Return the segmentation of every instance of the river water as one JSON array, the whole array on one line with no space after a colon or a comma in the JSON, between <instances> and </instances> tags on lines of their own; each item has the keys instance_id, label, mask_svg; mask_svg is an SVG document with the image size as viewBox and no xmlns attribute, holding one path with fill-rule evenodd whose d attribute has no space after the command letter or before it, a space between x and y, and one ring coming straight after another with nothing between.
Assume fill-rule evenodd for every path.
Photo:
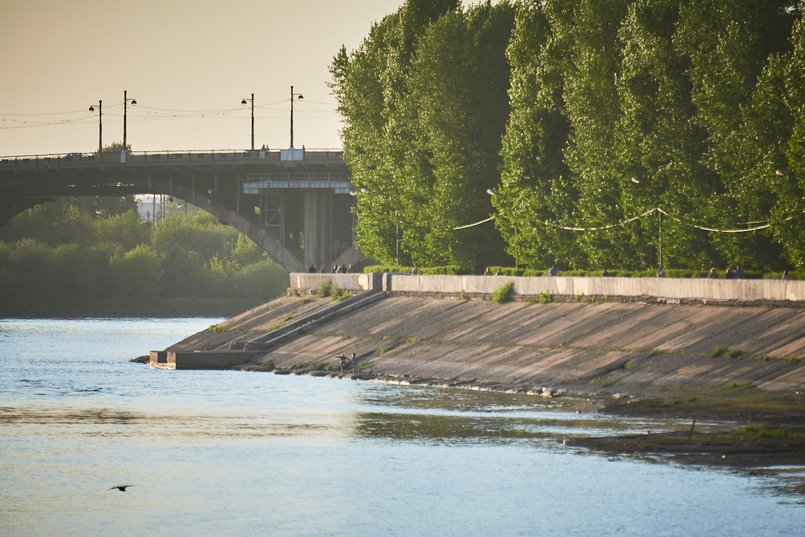
<instances>
[{"instance_id":1,"label":"river water","mask_svg":"<svg viewBox=\"0 0 805 537\"><path fill-rule=\"evenodd\" d=\"M561 439L579 435L640 431L676 425L617 419L576 411L572 401L544 401L534 397L247 372L155 370L127 361L152 349L161 349L221 319L135 319L0 320L0 536L102 535L285 536L511 536L520 535L623 536L803 535L805 508L802 497L781 492L779 478L595 454L564 446ZM109 487L132 484L125 494Z\"/></svg>"}]
</instances>

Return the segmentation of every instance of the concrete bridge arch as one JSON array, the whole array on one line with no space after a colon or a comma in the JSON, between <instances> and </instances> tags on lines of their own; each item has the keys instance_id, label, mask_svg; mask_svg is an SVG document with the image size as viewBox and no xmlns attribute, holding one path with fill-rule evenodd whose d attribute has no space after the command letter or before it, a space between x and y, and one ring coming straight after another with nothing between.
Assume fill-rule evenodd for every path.
<instances>
[{"instance_id":1,"label":"concrete bridge arch","mask_svg":"<svg viewBox=\"0 0 805 537\"><path fill-rule=\"evenodd\" d=\"M131 194L165 194L197 206L215 216L221 223L232 226L253 240L281 265L291 272L305 271L310 265L328 268L334 264L354 264L363 258L353 244L352 196L349 172L340 151L309 151L292 149L279 151L205 151L48 155L0 160L0 222L5 222L14 215L34 205L62 196L117 196Z\"/></svg>"}]
</instances>

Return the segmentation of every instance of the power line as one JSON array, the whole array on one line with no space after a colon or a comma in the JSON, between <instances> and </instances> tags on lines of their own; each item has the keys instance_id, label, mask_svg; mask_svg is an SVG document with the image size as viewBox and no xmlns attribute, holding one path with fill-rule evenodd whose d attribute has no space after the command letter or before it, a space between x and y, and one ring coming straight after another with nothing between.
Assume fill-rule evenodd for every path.
<instances>
[{"instance_id":1,"label":"power line","mask_svg":"<svg viewBox=\"0 0 805 537\"><path fill-rule=\"evenodd\" d=\"M86 112L86 110L75 110L77 111L55 112L31 113L4 113L0 112L0 116L13 117L20 117L43 116L54 116L61 115L78 114L82 114Z\"/></svg>"},{"instance_id":2,"label":"power line","mask_svg":"<svg viewBox=\"0 0 805 537\"><path fill-rule=\"evenodd\" d=\"M90 115L90 117L74 119L65 119L57 121L52 121L44 122L40 121L36 122L27 121L4 118L0 119L0 130L4 130L30 128L44 127L68 125L69 124L83 124L97 121L98 120ZM14 124L5 125L9 122Z\"/></svg>"}]
</instances>

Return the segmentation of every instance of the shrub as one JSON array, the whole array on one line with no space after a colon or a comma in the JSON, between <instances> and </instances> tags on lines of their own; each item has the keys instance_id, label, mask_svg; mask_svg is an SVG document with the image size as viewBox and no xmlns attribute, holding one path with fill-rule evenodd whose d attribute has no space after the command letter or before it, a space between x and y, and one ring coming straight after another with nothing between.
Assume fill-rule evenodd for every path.
<instances>
[{"instance_id":1,"label":"shrub","mask_svg":"<svg viewBox=\"0 0 805 537\"><path fill-rule=\"evenodd\" d=\"M157 293L162 274L162 256L148 245L141 244L121 255L117 254L108 260L113 291L125 296L152 296Z\"/></svg>"},{"instance_id":2,"label":"shrub","mask_svg":"<svg viewBox=\"0 0 805 537\"><path fill-rule=\"evenodd\" d=\"M490 266L488 268L491 274L509 276L523 276L523 269L519 268L508 267L498 266Z\"/></svg>"},{"instance_id":3,"label":"shrub","mask_svg":"<svg viewBox=\"0 0 805 537\"><path fill-rule=\"evenodd\" d=\"M319 286L317 290L317 296L323 298L331 296L333 285L331 280L327 279L322 282Z\"/></svg>"},{"instance_id":4,"label":"shrub","mask_svg":"<svg viewBox=\"0 0 805 537\"><path fill-rule=\"evenodd\" d=\"M317 290L317 296L322 298L329 297L335 302L341 301L351 296L351 292L341 289L338 285L334 284L328 279L321 283Z\"/></svg>"},{"instance_id":5,"label":"shrub","mask_svg":"<svg viewBox=\"0 0 805 537\"><path fill-rule=\"evenodd\" d=\"M505 283L498 288L494 293L492 297L493 302L499 304L503 304L511 301L514 293L514 283L510 281Z\"/></svg>"},{"instance_id":6,"label":"shrub","mask_svg":"<svg viewBox=\"0 0 805 537\"><path fill-rule=\"evenodd\" d=\"M423 275L459 275L472 273L470 271L456 265L447 265L445 266L423 267L418 267L418 274ZM372 265L364 268L364 273L389 272L396 273L411 274L412 267L408 266Z\"/></svg>"},{"instance_id":7,"label":"shrub","mask_svg":"<svg viewBox=\"0 0 805 537\"><path fill-rule=\"evenodd\" d=\"M351 296L351 294L349 291L342 289L336 285L333 285L331 291L330 296L333 301L339 302Z\"/></svg>"}]
</instances>

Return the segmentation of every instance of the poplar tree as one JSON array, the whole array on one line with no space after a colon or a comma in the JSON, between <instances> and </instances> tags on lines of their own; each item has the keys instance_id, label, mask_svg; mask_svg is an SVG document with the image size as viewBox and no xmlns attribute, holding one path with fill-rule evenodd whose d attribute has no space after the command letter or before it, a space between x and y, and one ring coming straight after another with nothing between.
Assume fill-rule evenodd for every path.
<instances>
[{"instance_id":1,"label":"poplar tree","mask_svg":"<svg viewBox=\"0 0 805 537\"><path fill-rule=\"evenodd\" d=\"M414 205L419 219L427 227L421 227L417 237L411 237L406 243L419 246L417 253L420 261L433 265L453 265L473 269L502 261L502 240L491 224L458 229L461 225L477 222L489 215L489 201L486 190L496 186L500 156L500 144L509 110L507 93L509 76L505 53L513 25L513 8L506 2L492 6L488 4L448 13L429 26L420 43L410 76L410 101L416 109L417 146L427 165L420 168L424 176L415 186L429 192L422 206Z\"/></svg>"},{"instance_id":2,"label":"poplar tree","mask_svg":"<svg viewBox=\"0 0 805 537\"><path fill-rule=\"evenodd\" d=\"M419 39L430 22L446 12L457 8L459 0L408 0L398 11L385 17L373 26L368 36L355 51L348 53L343 46L330 66L332 77L331 87L344 123L342 135L346 161L350 168L357 201L355 206L357 242L366 256L388 264L398 261L402 264L410 260L405 234L415 223L405 218L411 197L419 192L419 188L411 188L412 176L416 177L421 158L410 143L417 137L412 130L414 113L406 97L408 93L407 80Z\"/></svg>"},{"instance_id":3,"label":"poplar tree","mask_svg":"<svg viewBox=\"0 0 805 537\"><path fill-rule=\"evenodd\" d=\"M513 35L507 54L511 68L511 86L509 93L511 109L501 149L503 160L500 186L493 198L496 214L496 225L507 244L507 251L518 263L536 267L548 267L560 259L562 264L579 264L581 255L572 232L560 229L556 226L572 215L577 195L562 154L567 138L569 127L562 98L563 83L561 73L562 49L551 42L555 38L542 3L532 2L518 5ZM545 5L562 13L563 3L547 1Z\"/></svg>"},{"instance_id":4,"label":"poplar tree","mask_svg":"<svg viewBox=\"0 0 805 537\"><path fill-rule=\"evenodd\" d=\"M621 51L618 32L628 4L628 0L577 0L573 5L572 17L551 16L555 39L566 52L563 56L563 99L570 130L564 157L579 195L575 223L580 227L605 229L577 233L577 239L581 248L587 253L587 265L599 267L623 267L632 260L623 245L628 243L628 232L622 227L609 228L633 214L625 214L621 198L622 189L632 186L628 177L624 177L616 165L616 156L614 143L616 125L621 113L616 84L621 64Z\"/></svg>"},{"instance_id":5,"label":"poplar tree","mask_svg":"<svg viewBox=\"0 0 805 537\"><path fill-rule=\"evenodd\" d=\"M805 266L805 82L805 10L800 6L797 19L793 27L790 40L792 49L781 63L783 64L784 89L783 98L792 120L791 133L785 148L785 159L781 157L774 163L786 165L775 169L772 186L777 202L771 215L772 231L776 240L784 247L785 255L789 263L800 270ZM778 168L782 175L777 174Z\"/></svg>"},{"instance_id":6,"label":"poplar tree","mask_svg":"<svg viewBox=\"0 0 805 537\"><path fill-rule=\"evenodd\" d=\"M694 123L705 133L702 160L702 176L709 179L715 195L709 196L708 210L698 216L717 228L734 229L768 220L777 202L772 186L776 167L784 166L785 141L790 137L792 120L784 102L783 57L789 53L792 18L788 0L749 0L726 3L710 1L683 3L679 25L674 40L679 56L687 58L690 64L688 75L691 80L691 102L695 106ZM738 261L760 268L770 268L782 253L781 245L772 243L773 235L769 230L750 233L713 233L710 238L724 262Z\"/></svg>"},{"instance_id":7,"label":"poplar tree","mask_svg":"<svg viewBox=\"0 0 805 537\"><path fill-rule=\"evenodd\" d=\"M703 134L693 121L695 110L690 100L691 85L686 73L689 68L689 61L676 53L672 41L679 18L679 0L638 0L631 4L620 31L623 48L623 61L617 87L623 113L617 125L616 138L618 165L623 176L635 179L623 195L624 214L636 215L654 208L660 208L677 218L696 220L702 213L709 195L713 192L713 179L702 173L699 165ZM705 234L676 220L664 219L660 213L653 218L642 218L629 227L628 263L634 266L671 265L709 265L713 256Z\"/></svg>"}]
</instances>

